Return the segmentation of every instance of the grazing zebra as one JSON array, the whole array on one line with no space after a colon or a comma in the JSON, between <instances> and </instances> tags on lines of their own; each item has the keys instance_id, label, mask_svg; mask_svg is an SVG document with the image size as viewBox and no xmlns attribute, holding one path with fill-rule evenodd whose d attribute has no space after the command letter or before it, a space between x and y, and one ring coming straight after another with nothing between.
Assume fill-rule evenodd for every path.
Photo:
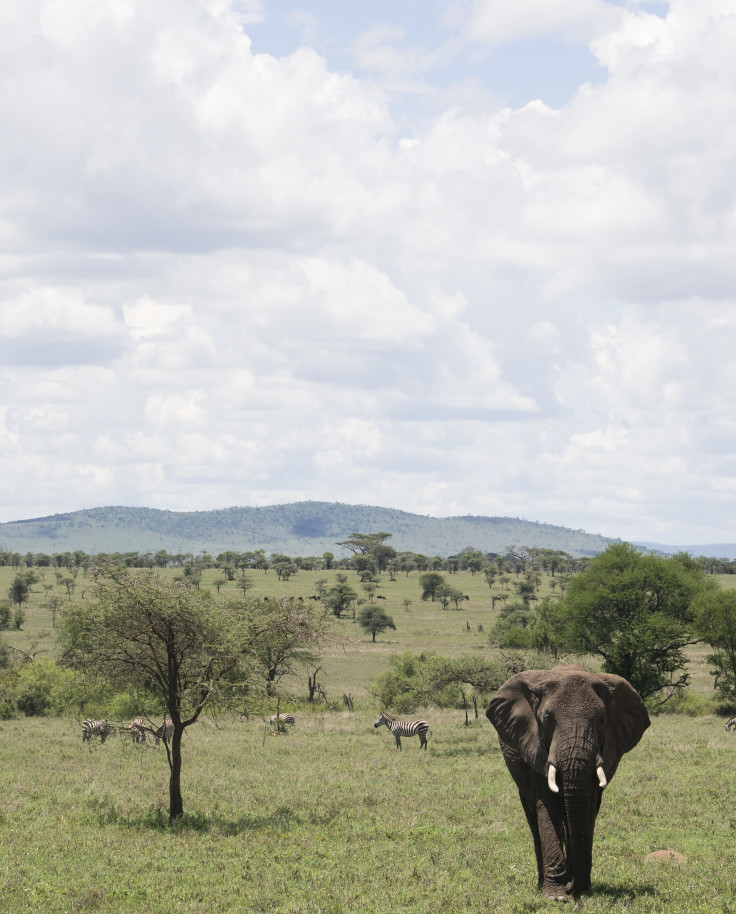
<instances>
[{"instance_id":1,"label":"grazing zebra","mask_svg":"<svg viewBox=\"0 0 736 914\"><path fill-rule=\"evenodd\" d=\"M269 719L269 724L276 724L279 720L286 724L295 725L295 719L294 715L290 713L285 714L277 715L272 715Z\"/></svg>"},{"instance_id":2,"label":"grazing zebra","mask_svg":"<svg viewBox=\"0 0 736 914\"><path fill-rule=\"evenodd\" d=\"M103 744L106 740L109 730L109 726L107 720L101 719L86 719L82 725L82 729L83 733L82 737L83 741L91 740L93 736L99 736Z\"/></svg>"},{"instance_id":3,"label":"grazing zebra","mask_svg":"<svg viewBox=\"0 0 736 914\"><path fill-rule=\"evenodd\" d=\"M174 731L174 727L173 723L169 718L165 718L161 726L154 732L154 745L158 746L161 739L163 739L167 742L170 741Z\"/></svg>"},{"instance_id":4,"label":"grazing zebra","mask_svg":"<svg viewBox=\"0 0 736 914\"><path fill-rule=\"evenodd\" d=\"M374 728L384 725L392 732L395 738L397 748L401 751L401 736L413 736L418 735L420 740L420 748L427 749L427 738L432 732L427 721L423 720L404 721L392 716L387 711L382 711L378 719L374 724Z\"/></svg>"},{"instance_id":5,"label":"grazing zebra","mask_svg":"<svg viewBox=\"0 0 736 914\"><path fill-rule=\"evenodd\" d=\"M726 731L729 731L733 729L736 729L736 717L733 717L726 723L725 728Z\"/></svg>"},{"instance_id":6,"label":"grazing zebra","mask_svg":"<svg viewBox=\"0 0 736 914\"><path fill-rule=\"evenodd\" d=\"M146 742L146 725L143 718L137 717L130 724L128 729L134 742L142 744Z\"/></svg>"}]
</instances>

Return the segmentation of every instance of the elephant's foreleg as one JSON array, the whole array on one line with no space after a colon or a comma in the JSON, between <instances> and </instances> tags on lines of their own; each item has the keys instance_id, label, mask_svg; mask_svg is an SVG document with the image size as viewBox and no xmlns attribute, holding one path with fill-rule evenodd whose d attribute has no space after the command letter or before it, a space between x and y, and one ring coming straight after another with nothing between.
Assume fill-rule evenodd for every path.
<instances>
[{"instance_id":1,"label":"elephant's foreleg","mask_svg":"<svg viewBox=\"0 0 736 914\"><path fill-rule=\"evenodd\" d=\"M537 818L536 801L534 797L527 798L520 792L520 797L522 805L533 839L537 865L538 875L538 888L542 888L544 880L543 858Z\"/></svg>"},{"instance_id":2,"label":"elephant's foreleg","mask_svg":"<svg viewBox=\"0 0 736 914\"><path fill-rule=\"evenodd\" d=\"M560 799L550 792L536 797L536 820L538 832L535 838L535 850L538 839L541 851L540 883L544 895L551 897L565 897L565 888L569 881L568 867L564 852L563 835L563 812Z\"/></svg>"}]
</instances>

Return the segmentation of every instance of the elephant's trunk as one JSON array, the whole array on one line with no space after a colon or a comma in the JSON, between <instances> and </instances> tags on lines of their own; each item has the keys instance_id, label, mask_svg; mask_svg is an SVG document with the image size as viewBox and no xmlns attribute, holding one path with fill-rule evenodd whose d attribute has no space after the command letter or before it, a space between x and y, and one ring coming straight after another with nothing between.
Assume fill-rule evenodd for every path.
<instances>
[{"instance_id":1,"label":"elephant's trunk","mask_svg":"<svg viewBox=\"0 0 736 914\"><path fill-rule=\"evenodd\" d=\"M564 789L563 796L566 843L566 855L571 881L566 888L566 892L571 895L587 890L591 883L592 853L595 813L595 791L590 789L580 791L571 789Z\"/></svg>"},{"instance_id":2,"label":"elephant's trunk","mask_svg":"<svg viewBox=\"0 0 736 914\"><path fill-rule=\"evenodd\" d=\"M578 727L566 746L558 744L550 755L558 760L557 771L549 777L549 785L552 789L552 780L561 791L565 824L565 853L571 881L566 888L566 892L571 895L587 890L591 885L592 851L595 819L598 811L602 788L607 784L596 742L587 728Z\"/></svg>"}]
</instances>

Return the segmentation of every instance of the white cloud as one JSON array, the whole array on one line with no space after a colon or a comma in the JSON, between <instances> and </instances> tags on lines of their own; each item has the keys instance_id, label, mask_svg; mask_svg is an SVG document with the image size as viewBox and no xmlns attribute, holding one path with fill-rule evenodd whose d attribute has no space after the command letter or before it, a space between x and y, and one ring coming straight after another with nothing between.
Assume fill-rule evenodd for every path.
<instances>
[{"instance_id":1,"label":"white cloud","mask_svg":"<svg viewBox=\"0 0 736 914\"><path fill-rule=\"evenodd\" d=\"M492 44L499 44L560 31L566 37L583 40L610 28L622 15L621 11L612 4L599 0L555 0L554 4L545 0L518 0L512 4L501 0L476 0L466 27L468 36L476 41Z\"/></svg>"},{"instance_id":2,"label":"white cloud","mask_svg":"<svg viewBox=\"0 0 736 914\"><path fill-rule=\"evenodd\" d=\"M0 285L0 513L10 518L109 502L187 509L312 497L387 504L427 513L505 513L643 539L728 539L734 506L733 340L736 316L736 95L733 53L736 16L729 3L673 1L661 16L603 1L495 3L454 4L456 21L443 47L430 47L407 19L357 32L353 48L362 70L333 69L312 46L284 56L254 54L247 28L273 14L265 3L198 0L188 4L33 0L0 8L0 174L3 257ZM475 91L408 84L450 56L549 35L589 45L608 72L599 84L584 84L564 107L499 105L490 85ZM327 24L306 4L304 41Z\"/></svg>"},{"instance_id":3,"label":"white cloud","mask_svg":"<svg viewBox=\"0 0 736 914\"><path fill-rule=\"evenodd\" d=\"M3 335L13 338L35 335L52 338L63 337L81 339L104 336L114 336L120 332L120 327L112 308L88 302L78 290L39 286L8 300L0 301L0 326Z\"/></svg>"}]
</instances>

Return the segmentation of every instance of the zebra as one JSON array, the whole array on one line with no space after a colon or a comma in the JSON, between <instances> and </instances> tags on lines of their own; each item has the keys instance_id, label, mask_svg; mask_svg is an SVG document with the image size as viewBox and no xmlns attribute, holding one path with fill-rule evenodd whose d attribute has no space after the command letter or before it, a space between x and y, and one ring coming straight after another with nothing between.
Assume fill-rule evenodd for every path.
<instances>
[{"instance_id":1,"label":"zebra","mask_svg":"<svg viewBox=\"0 0 736 914\"><path fill-rule=\"evenodd\" d=\"M140 717L136 717L130 724L128 729L132 738L135 743L139 743L141 744L146 742L146 732L147 728L144 719Z\"/></svg>"},{"instance_id":2,"label":"zebra","mask_svg":"<svg viewBox=\"0 0 736 914\"><path fill-rule=\"evenodd\" d=\"M109 730L109 726L107 720L101 719L85 719L82 725L82 736L83 742L91 740L93 736L99 736L103 744L106 740Z\"/></svg>"},{"instance_id":3,"label":"zebra","mask_svg":"<svg viewBox=\"0 0 736 914\"><path fill-rule=\"evenodd\" d=\"M427 749L427 737L432 734L427 721L423 720L404 721L396 718L383 710L374 724L374 729L384 725L392 732L395 738L397 748L401 751L401 736L413 736L418 735L420 740L420 748Z\"/></svg>"},{"instance_id":4,"label":"zebra","mask_svg":"<svg viewBox=\"0 0 736 914\"><path fill-rule=\"evenodd\" d=\"M279 714L272 715L269 719L269 725L277 724L278 726L278 721L282 721L284 724L295 725L295 719L294 714L289 713L277 715Z\"/></svg>"},{"instance_id":5,"label":"zebra","mask_svg":"<svg viewBox=\"0 0 736 914\"><path fill-rule=\"evenodd\" d=\"M154 732L154 745L157 746L162 738L166 742L170 741L172 734L173 736L174 727L173 722L167 716L160 727Z\"/></svg>"},{"instance_id":6,"label":"zebra","mask_svg":"<svg viewBox=\"0 0 736 914\"><path fill-rule=\"evenodd\" d=\"M729 731L733 729L736 729L736 717L733 717L726 723L725 728L726 731Z\"/></svg>"}]
</instances>

